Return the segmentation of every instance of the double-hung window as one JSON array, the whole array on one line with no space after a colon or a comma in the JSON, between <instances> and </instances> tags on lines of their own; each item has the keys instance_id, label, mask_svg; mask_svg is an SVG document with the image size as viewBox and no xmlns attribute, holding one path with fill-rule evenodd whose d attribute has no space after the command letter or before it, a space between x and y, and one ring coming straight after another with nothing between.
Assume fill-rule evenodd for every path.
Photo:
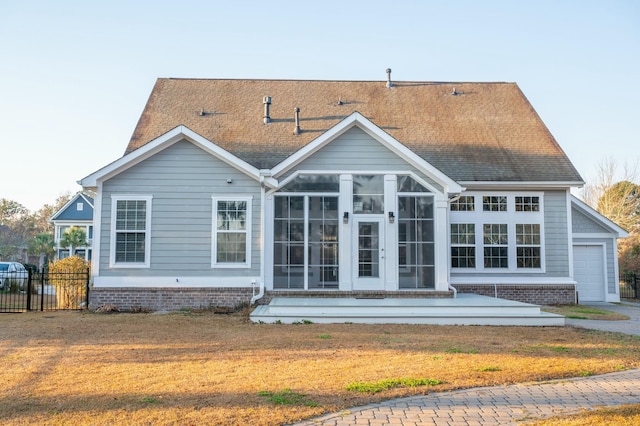
<instances>
[{"instance_id":1,"label":"double-hung window","mask_svg":"<svg viewBox=\"0 0 640 426\"><path fill-rule=\"evenodd\" d=\"M451 267L457 272L527 272L544 270L543 237L544 216L541 193L477 193L469 192L452 202L450 211L451 223L450 227L451 247L450 255Z\"/></svg>"},{"instance_id":2,"label":"double-hung window","mask_svg":"<svg viewBox=\"0 0 640 426\"><path fill-rule=\"evenodd\" d=\"M113 195L112 200L111 244L110 257L110 263L112 267L146 268L150 267L150 236L152 196L126 195Z\"/></svg>"},{"instance_id":3,"label":"double-hung window","mask_svg":"<svg viewBox=\"0 0 640 426\"><path fill-rule=\"evenodd\" d=\"M213 197L213 208L214 212L212 262L212 267L250 267L251 263L250 254L251 242L251 197Z\"/></svg>"}]
</instances>

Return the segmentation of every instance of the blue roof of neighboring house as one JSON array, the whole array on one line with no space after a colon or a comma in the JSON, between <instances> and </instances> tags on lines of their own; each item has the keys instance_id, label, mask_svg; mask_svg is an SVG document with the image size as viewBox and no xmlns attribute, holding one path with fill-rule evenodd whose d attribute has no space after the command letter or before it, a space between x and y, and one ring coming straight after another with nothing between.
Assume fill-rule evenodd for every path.
<instances>
[{"instance_id":1,"label":"blue roof of neighboring house","mask_svg":"<svg viewBox=\"0 0 640 426\"><path fill-rule=\"evenodd\" d=\"M52 216L51 221L70 220L68 221L83 220L92 220L94 208L93 207L94 199L82 193L78 193L66 204Z\"/></svg>"}]
</instances>

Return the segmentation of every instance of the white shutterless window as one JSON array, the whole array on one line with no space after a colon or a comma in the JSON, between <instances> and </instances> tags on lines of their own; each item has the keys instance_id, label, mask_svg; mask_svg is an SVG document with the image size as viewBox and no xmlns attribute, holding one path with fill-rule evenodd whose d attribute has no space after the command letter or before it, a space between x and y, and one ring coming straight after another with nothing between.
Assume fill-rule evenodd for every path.
<instances>
[{"instance_id":1,"label":"white shutterless window","mask_svg":"<svg viewBox=\"0 0 640 426\"><path fill-rule=\"evenodd\" d=\"M112 195L110 259L110 267L121 268L150 268L151 232L152 197L139 195Z\"/></svg>"},{"instance_id":2,"label":"white shutterless window","mask_svg":"<svg viewBox=\"0 0 640 426\"><path fill-rule=\"evenodd\" d=\"M213 217L212 254L212 267L219 268L247 268L251 266L251 249L252 199L248 197L212 197L214 218Z\"/></svg>"}]
</instances>

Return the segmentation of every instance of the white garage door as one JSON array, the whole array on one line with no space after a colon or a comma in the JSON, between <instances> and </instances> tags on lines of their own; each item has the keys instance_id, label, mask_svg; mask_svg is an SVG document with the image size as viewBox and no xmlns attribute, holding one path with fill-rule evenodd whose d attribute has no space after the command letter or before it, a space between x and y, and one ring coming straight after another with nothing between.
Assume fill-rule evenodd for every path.
<instances>
[{"instance_id":1,"label":"white garage door","mask_svg":"<svg viewBox=\"0 0 640 426\"><path fill-rule=\"evenodd\" d=\"M580 303L587 302L601 302L605 301L605 277L604 273L605 269L604 262L604 258L602 246L574 245L574 277L577 282L578 296Z\"/></svg>"}]
</instances>

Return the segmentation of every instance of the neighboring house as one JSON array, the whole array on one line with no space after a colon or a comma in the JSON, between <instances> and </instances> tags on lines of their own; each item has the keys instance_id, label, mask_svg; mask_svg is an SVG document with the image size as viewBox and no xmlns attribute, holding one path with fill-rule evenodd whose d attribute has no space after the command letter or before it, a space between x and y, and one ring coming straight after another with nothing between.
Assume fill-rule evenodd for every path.
<instances>
[{"instance_id":1,"label":"neighboring house","mask_svg":"<svg viewBox=\"0 0 640 426\"><path fill-rule=\"evenodd\" d=\"M93 198L81 192L77 194L51 217L50 222L54 223L54 239L57 259L63 259L72 255L76 255L90 262L92 258L93 223L94 203ZM74 254L69 252L69 247L65 248L60 246L60 242L64 233L71 227L78 227L85 230L87 237L88 246L78 247L73 247Z\"/></svg>"},{"instance_id":2,"label":"neighboring house","mask_svg":"<svg viewBox=\"0 0 640 426\"><path fill-rule=\"evenodd\" d=\"M358 298L452 298L456 293L477 293L539 304L574 302L582 292L581 267L593 253L580 247L602 247L601 282L584 284L592 300L618 301L615 239L625 232L571 196L570 190L584 184L581 177L516 84L490 83L391 82L387 81L325 81L158 79L123 157L79 181L82 187L96 191L92 303L174 309L182 307L230 306L257 300L265 304L277 296L350 296Z\"/></svg>"}]
</instances>

